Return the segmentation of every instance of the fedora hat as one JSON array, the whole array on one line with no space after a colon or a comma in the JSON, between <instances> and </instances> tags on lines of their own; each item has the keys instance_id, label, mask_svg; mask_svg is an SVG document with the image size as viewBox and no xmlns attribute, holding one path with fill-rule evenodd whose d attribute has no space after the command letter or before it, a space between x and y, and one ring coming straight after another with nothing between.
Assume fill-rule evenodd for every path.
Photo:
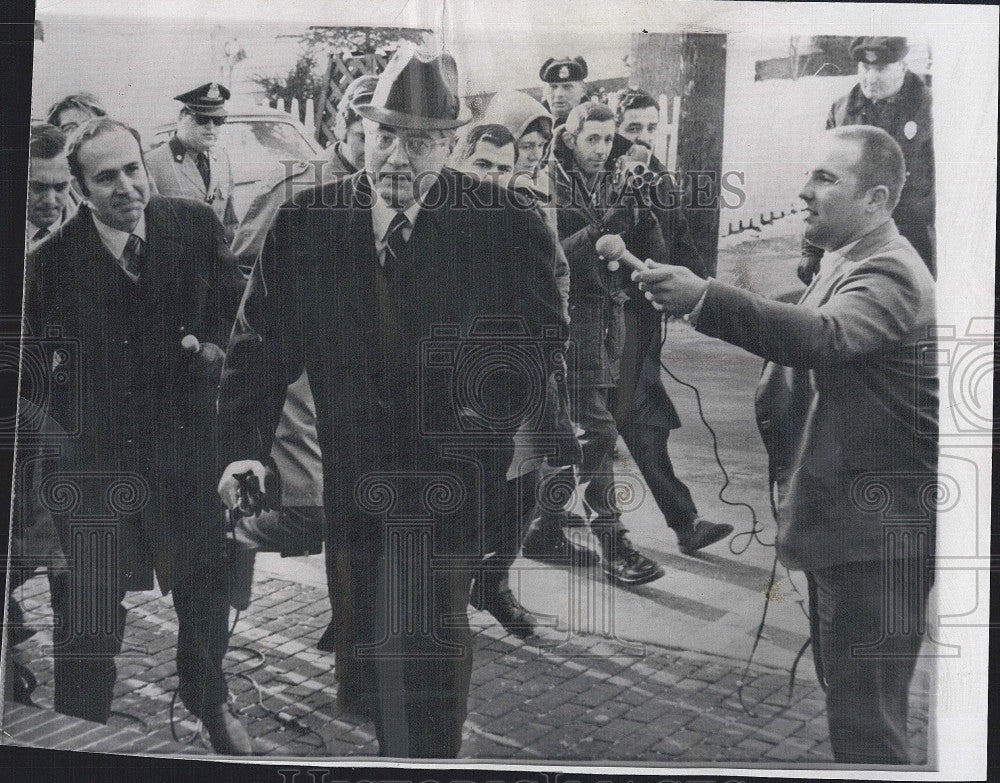
<instances>
[{"instance_id":1,"label":"fedora hat","mask_svg":"<svg viewBox=\"0 0 1000 783\"><path fill-rule=\"evenodd\" d=\"M454 58L446 53L431 55L407 41L395 52L379 79L369 104L355 106L356 111L364 118L389 126L408 129L427 130L437 129L444 130L457 128L468 123L472 117L462 110L458 94L458 71Z\"/></svg>"}]
</instances>

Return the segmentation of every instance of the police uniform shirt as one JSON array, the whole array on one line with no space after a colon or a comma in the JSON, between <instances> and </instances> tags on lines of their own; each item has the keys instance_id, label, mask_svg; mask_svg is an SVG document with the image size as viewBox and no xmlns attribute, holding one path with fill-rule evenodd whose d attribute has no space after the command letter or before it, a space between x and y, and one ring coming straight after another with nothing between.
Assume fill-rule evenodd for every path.
<instances>
[{"instance_id":1,"label":"police uniform shirt","mask_svg":"<svg viewBox=\"0 0 1000 783\"><path fill-rule=\"evenodd\" d=\"M211 169L211 155L208 150L200 152L187 148L175 133L168 141L168 145L176 163L182 164L186 156L190 156L195 163L199 173L205 194L205 199L209 204L214 201L215 193L209 190L212 184ZM209 174L205 183L206 174L202 172L201 166L205 166L205 171Z\"/></svg>"},{"instance_id":2,"label":"police uniform shirt","mask_svg":"<svg viewBox=\"0 0 1000 783\"><path fill-rule=\"evenodd\" d=\"M145 243L146 237L145 214L141 215L137 224L131 232L125 232L104 224L97 218L96 214L92 213L95 226L102 242L106 248L115 259L120 267L133 282L138 282L138 277L127 270L125 261L123 257L126 245L130 236L134 234Z\"/></svg>"}]
</instances>

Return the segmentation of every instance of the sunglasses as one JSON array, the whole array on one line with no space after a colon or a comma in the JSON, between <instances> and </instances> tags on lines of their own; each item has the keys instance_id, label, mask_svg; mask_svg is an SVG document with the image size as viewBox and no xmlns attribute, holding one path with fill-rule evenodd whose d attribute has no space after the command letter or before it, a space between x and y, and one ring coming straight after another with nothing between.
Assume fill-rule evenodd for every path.
<instances>
[{"instance_id":1,"label":"sunglasses","mask_svg":"<svg viewBox=\"0 0 1000 783\"><path fill-rule=\"evenodd\" d=\"M208 116L191 113L190 115L198 125L203 126L211 123L218 127L225 123L226 119L225 117L212 116Z\"/></svg>"}]
</instances>

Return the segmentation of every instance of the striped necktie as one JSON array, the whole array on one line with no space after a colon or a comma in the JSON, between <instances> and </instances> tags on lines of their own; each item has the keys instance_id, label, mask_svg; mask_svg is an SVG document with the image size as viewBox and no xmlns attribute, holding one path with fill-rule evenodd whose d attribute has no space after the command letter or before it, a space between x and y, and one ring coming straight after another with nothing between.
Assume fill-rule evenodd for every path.
<instances>
[{"instance_id":1,"label":"striped necktie","mask_svg":"<svg viewBox=\"0 0 1000 783\"><path fill-rule=\"evenodd\" d=\"M402 255L406 242L404 231L410 224L408 217L402 212L397 212L393 217L385 236L386 246L384 257L383 270L387 276L391 276L394 272Z\"/></svg>"},{"instance_id":2,"label":"striped necktie","mask_svg":"<svg viewBox=\"0 0 1000 783\"><path fill-rule=\"evenodd\" d=\"M144 241L135 234L130 234L125 246L121 259L125 262L125 270L134 277L139 277L141 271Z\"/></svg>"}]
</instances>

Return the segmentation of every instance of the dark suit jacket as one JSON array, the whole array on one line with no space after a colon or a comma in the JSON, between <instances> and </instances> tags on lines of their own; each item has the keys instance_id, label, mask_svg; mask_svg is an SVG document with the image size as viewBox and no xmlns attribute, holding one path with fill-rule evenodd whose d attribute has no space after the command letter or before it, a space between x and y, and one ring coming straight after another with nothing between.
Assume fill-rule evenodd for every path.
<instances>
[{"instance_id":1,"label":"dark suit jacket","mask_svg":"<svg viewBox=\"0 0 1000 783\"><path fill-rule=\"evenodd\" d=\"M796 305L769 300L715 280L711 280L696 329L734 344L767 359L757 392L756 417L769 456L771 476L779 489L778 554L787 567L806 570L883 557L884 520L893 517L929 525L932 534L935 517L931 493L937 470L937 380L930 357L935 312L933 279L920 258L890 220L860 239L839 264L834 257Z\"/></svg>"},{"instance_id":2,"label":"dark suit jacket","mask_svg":"<svg viewBox=\"0 0 1000 783\"><path fill-rule=\"evenodd\" d=\"M280 211L247 289L227 355L220 395L221 467L236 459L267 460L287 385L307 370L316 406L318 436L324 460L324 504L332 525L345 524L354 537L366 504L354 494L360 477L370 472L427 469L444 463L438 455L443 445L472 441L496 446L479 464L502 479L510 458L511 437L518 426L511 400L522 400L531 411L546 397L546 375L555 368L566 332L553 275L554 242L535 210L515 207L508 192L445 168L425 202L441 206L421 209L399 267L388 284L389 312L379 306L377 292L384 277L376 255L371 217L372 190L364 171L297 196ZM513 376L489 376L504 342L527 346ZM520 317L527 335L513 336L510 326L476 320L485 317ZM499 429L477 422L473 409L486 408L490 422L507 421ZM465 508L442 527L467 525ZM479 338L467 339L478 324ZM447 546L469 546L454 539Z\"/></svg>"},{"instance_id":3,"label":"dark suit jacket","mask_svg":"<svg viewBox=\"0 0 1000 783\"><path fill-rule=\"evenodd\" d=\"M223 228L207 204L153 195L146 208L146 244L140 280L134 284L103 245L88 207L82 206L75 217L28 259L25 306L25 335L29 335L24 372L40 371L49 377L40 401L52 418L73 437L72 456L61 460L60 472L87 474L74 480L82 492L76 509L63 509L62 523L82 514L117 517L122 583L125 588L151 588L153 560L161 588L168 590L178 574L176 556L180 543L222 528L222 509L215 492L215 395L219 370L181 348L181 338L191 333L202 343L225 344L244 284L224 241ZM116 496L108 488L121 478L125 483Z\"/></svg>"}]
</instances>

